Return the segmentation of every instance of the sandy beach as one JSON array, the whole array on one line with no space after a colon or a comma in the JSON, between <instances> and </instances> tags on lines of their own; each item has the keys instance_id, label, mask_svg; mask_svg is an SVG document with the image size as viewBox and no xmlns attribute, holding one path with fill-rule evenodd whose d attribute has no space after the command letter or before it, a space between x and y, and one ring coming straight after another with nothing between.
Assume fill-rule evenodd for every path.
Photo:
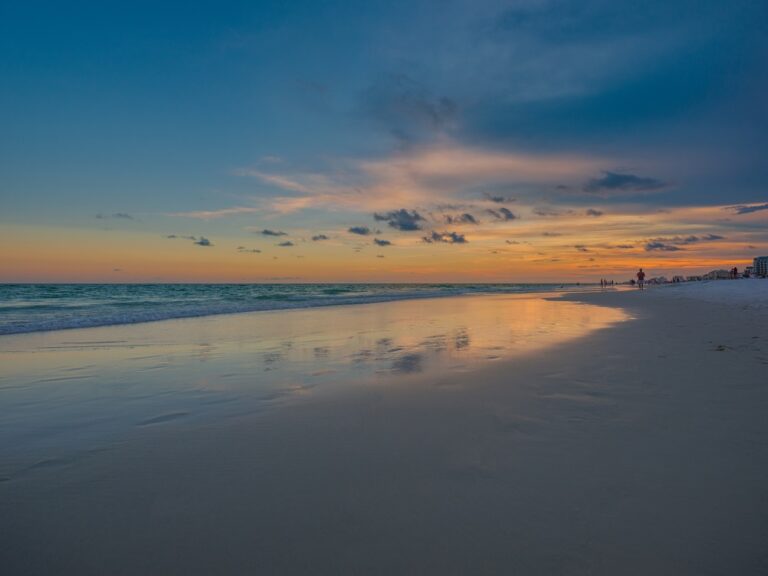
<instances>
[{"instance_id":1,"label":"sandy beach","mask_svg":"<svg viewBox=\"0 0 768 576\"><path fill-rule=\"evenodd\" d=\"M768 572L768 280L744 280L660 287L644 291L594 291L556 296L476 296L219 317L0 337L0 422L0 565L6 575L69 574L491 574L760 575Z\"/></svg>"}]
</instances>

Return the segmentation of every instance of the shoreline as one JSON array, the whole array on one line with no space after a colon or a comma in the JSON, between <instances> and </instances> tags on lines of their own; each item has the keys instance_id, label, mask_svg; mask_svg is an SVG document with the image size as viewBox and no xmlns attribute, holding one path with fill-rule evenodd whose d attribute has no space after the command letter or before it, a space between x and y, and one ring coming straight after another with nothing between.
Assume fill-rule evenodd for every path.
<instances>
[{"instance_id":1,"label":"shoreline","mask_svg":"<svg viewBox=\"0 0 768 576\"><path fill-rule=\"evenodd\" d=\"M482 574L763 574L768 568L768 500L764 497L768 478L768 385L768 333L762 299L754 305L714 303L663 290L569 294L560 298L628 310L634 320L468 372L405 380L396 385L338 387L260 412L190 427L145 426L133 439L0 485L3 516L13 529L0 548L3 563L20 574L135 573L196 574L246 572L305 574L369 573Z\"/></svg>"},{"instance_id":2,"label":"shoreline","mask_svg":"<svg viewBox=\"0 0 768 576\"><path fill-rule=\"evenodd\" d=\"M151 302L134 302L135 309L115 311L109 302L102 304L107 316L90 317L91 309L84 314L18 327L9 326L0 321L0 338L17 334L40 333L68 330L117 326L176 320L243 314L258 312L269 312L320 308L464 296L499 294L533 294L586 289L578 284L491 283L485 284L442 284L438 283L406 284L361 284L129 284L55 284L49 285L27 284L6 284L11 287L83 287L100 288L118 286L124 288L161 288L166 287L227 288L284 287L290 289L313 287L323 287L323 292L303 298L244 298L239 302L220 302L196 306L193 300L185 304L186 308L155 311L146 309ZM351 290L340 289L346 286L378 288L383 286L389 288L427 288L431 291L405 293L397 292L374 294L353 294ZM123 306L122 301L114 303Z\"/></svg>"}]
</instances>

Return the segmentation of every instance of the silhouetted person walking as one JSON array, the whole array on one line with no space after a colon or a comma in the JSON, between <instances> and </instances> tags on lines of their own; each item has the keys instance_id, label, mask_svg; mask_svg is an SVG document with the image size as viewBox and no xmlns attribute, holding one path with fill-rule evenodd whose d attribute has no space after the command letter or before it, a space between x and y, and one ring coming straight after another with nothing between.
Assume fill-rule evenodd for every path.
<instances>
[{"instance_id":1,"label":"silhouetted person walking","mask_svg":"<svg viewBox=\"0 0 768 576\"><path fill-rule=\"evenodd\" d=\"M640 268L637 274L638 285L640 290L644 290L644 282L645 274L642 268Z\"/></svg>"}]
</instances>

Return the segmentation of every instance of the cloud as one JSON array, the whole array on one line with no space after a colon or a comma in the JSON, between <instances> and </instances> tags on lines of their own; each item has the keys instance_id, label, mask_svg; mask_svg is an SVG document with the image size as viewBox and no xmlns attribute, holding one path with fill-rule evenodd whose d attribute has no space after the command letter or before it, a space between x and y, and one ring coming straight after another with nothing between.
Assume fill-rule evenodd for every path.
<instances>
[{"instance_id":1,"label":"cloud","mask_svg":"<svg viewBox=\"0 0 768 576\"><path fill-rule=\"evenodd\" d=\"M374 238L373 241L376 245L383 247L392 245L391 241L389 241L385 239Z\"/></svg>"},{"instance_id":2,"label":"cloud","mask_svg":"<svg viewBox=\"0 0 768 576\"><path fill-rule=\"evenodd\" d=\"M237 246L237 251L241 253L261 253L261 250L257 249L249 249L243 246Z\"/></svg>"},{"instance_id":3,"label":"cloud","mask_svg":"<svg viewBox=\"0 0 768 576\"><path fill-rule=\"evenodd\" d=\"M505 207L501 207L497 209L487 209L486 212L491 215L495 218L501 220L508 221L517 219L517 216L511 211Z\"/></svg>"},{"instance_id":4,"label":"cloud","mask_svg":"<svg viewBox=\"0 0 768 576\"><path fill-rule=\"evenodd\" d=\"M95 215L95 219L113 219L132 220L136 220L133 216L127 213L121 212L111 214L107 214L99 213Z\"/></svg>"},{"instance_id":5,"label":"cloud","mask_svg":"<svg viewBox=\"0 0 768 576\"><path fill-rule=\"evenodd\" d=\"M582 252L590 252L590 250L584 245L579 245L581 244L577 245L574 245L574 247L577 251Z\"/></svg>"},{"instance_id":6,"label":"cloud","mask_svg":"<svg viewBox=\"0 0 768 576\"><path fill-rule=\"evenodd\" d=\"M363 236L372 234L370 228L363 226L353 226L348 229L348 232L354 234L359 235L363 235Z\"/></svg>"},{"instance_id":7,"label":"cloud","mask_svg":"<svg viewBox=\"0 0 768 576\"><path fill-rule=\"evenodd\" d=\"M406 142L421 140L450 129L455 123L457 115L457 105L452 99L445 97L437 97L431 94L427 88L406 74L395 74L381 78L367 89L362 96L364 113L376 123L388 131L399 140Z\"/></svg>"},{"instance_id":8,"label":"cloud","mask_svg":"<svg viewBox=\"0 0 768 576\"><path fill-rule=\"evenodd\" d=\"M191 240L195 244L200 246L209 247L214 245L206 238L202 236L198 237L191 235L182 235L170 234L165 236L165 238L170 239L182 239Z\"/></svg>"},{"instance_id":9,"label":"cloud","mask_svg":"<svg viewBox=\"0 0 768 576\"><path fill-rule=\"evenodd\" d=\"M730 206L725 209L734 211L736 214L740 215L752 213L764 210L768 210L768 203L763 204L758 204L742 205Z\"/></svg>"},{"instance_id":10,"label":"cloud","mask_svg":"<svg viewBox=\"0 0 768 576\"><path fill-rule=\"evenodd\" d=\"M467 213L464 213L459 215L453 216L449 215L445 215L445 222L448 224L471 224L475 225L479 224L478 220L471 214Z\"/></svg>"},{"instance_id":11,"label":"cloud","mask_svg":"<svg viewBox=\"0 0 768 576\"><path fill-rule=\"evenodd\" d=\"M311 237L312 242L313 241L322 241L330 239L327 235L323 234L318 234Z\"/></svg>"},{"instance_id":12,"label":"cloud","mask_svg":"<svg viewBox=\"0 0 768 576\"><path fill-rule=\"evenodd\" d=\"M644 250L649 251L679 251L684 249L677 246L663 243L663 242L652 241L645 244Z\"/></svg>"},{"instance_id":13,"label":"cloud","mask_svg":"<svg viewBox=\"0 0 768 576\"><path fill-rule=\"evenodd\" d=\"M659 243L678 246L681 245L687 245L702 242L722 240L726 237L714 234L706 234L708 235L700 236L693 235L685 236L663 237L649 239L648 243Z\"/></svg>"},{"instance_id":14,"label":"cloud","mask_svg":"<svg viewBox=\"0 0 768 576\"><path fill-rule=\"evenodd\" d=\"M277 244L277 246L282 247L289 247L294 246L294 243L290 241L285 241Z\"/></svg>"},{"instance_id":15,"label":"cloud","mask_svg":"<svg viewBox=\"0 0 768 576\"><path fill-rule=\"evenodd\" d=\"M517 200L514 198L497 195L492 195L487 192L483 194L485 198L491 201L491 202L498 203L514 202Z\"/></svg>"},{"instance_id":16,"label":"cloud","mask_svg":"<svg viewBox=\"0 0 768 576\"><path fill-rule=\"evenodd\" d=\"M289 176L277 174L270 174L257 169L249 168L235 170L235 175L253 177L281 189L307 194L314 192L312 187L296 179Z\"/></svg>"},{"instance_id":17,"label":"cloud","mask_svg":"<svg viewBox=\"0 0 768 576\"><path fill-rule=\"evenodd\" d=\"M561 214L554 210L546 208L534 208L533 213L539 216L545 217L558 216Z\"/></svg>"},{"instance_id":18,"label":"cloud","mask_svg":"<svg viewBox=\"0 0 768 576\"><path fill-rule=\"evenodd\" d=\"M519 241L513 240L505 240L505 243L511 245L519 245L520 243Z\"/></svg>"},{"instance_id":19,"label":"cloud","mask_svg":"<svg viewBox=\"0 0 768 576\"><path fill-rule=\"evenodd\" d=\"M426 219L414 210L409 211L405 209L401 209L382 213L374 213L374 220L387 222L390 227L402 231L415 231L421 229L420 222Z\"/></svg>"},{"instance_id":20,"label":"cloud","mask_svg":"<svg viewBox=\"0 0 768 576\"><path fill-rule=\"evenodd\" d=\"M265 236L271 236L276 237L281 236L285 236L288 234L287 233L283 231L279 231L268 229L264 229L259 232L259 233Z\"/></svg>"},{"instance_id":21,"label":"cloud","mask_svg":"<svg viewBox=\"0 0 768 576\"><path fill-rule=\"evenodd\" d=\"M375 212L394 228L404 231L422 230L423 223L418 212L402 209L389 212L392 205L434 206L457 203L468 191L488 187L524 186L534 192L539 188L565 179L583 181L609 161L605 158L568 155L536 154L494 150L460 145L447 139L435 144L397 152L386 157L366 160L352 159L338 163L329 172L308 172L296 171L269 175L278 179L291 194L277 195L266 193L259 201L259 206L266 212L286 214L309 209L358 212ZM259 171L243 170L239 173L264 178Z\"/></svg>"},{"instance_id":22,"label":"cloud","mask_svg":"<svg viewBox=\"0 0 768 576\"><path fill-rule=\"evenodd\" d=\"M456 232L438 232L432 231L430 235L423 237L423 241L429 243L447 243L451 244L464 243L468 243L464 235Z\"/></svg>"},{"instance_id":23,"label":"cloud","mask_svg":"<svg viewBox=\"0 0 768 576\"><path fill-rule=\"evenodd\" d=\"M545 237L556 237L564 235L562 233L554 232L543 232L541 235Z\"/></svg>"},{"instance_id":24,"label":"cloud","mask_svg":"<svg viewBox=\"0 0 768 576\"><path fill-rule=\"evenodd\" d=\"M600 194L631 193L658 191L666 187L666 183L653 178L637 176L633 174L604 171L602 177L589 180L583 187L584 192Z\"/></svg>"},{"instance_id":25,"label":"cloud","mask_svg":"<svg viewBox=\"0 0 768 576\"><path fill-rule=\"evenodd\" d=\"M590 208L585 211L585 215L589 216L596 217L602 216L605 213L601 211L596 209Z\"/></svg>"},{"instance_id":26,"label":"cloud","mask_svg":"<svg viewBox=\"0 0 768 576\"><path fill-rule=\"evenodd\" d=\"M234 215L259 212L261 210L255 207L251 207L235 206L237 207L226 208L215 210L207 210L183 212L176 212L168 214L171 216L186 217L204 220L215 219Z\"/></svg>"}]
</instances>

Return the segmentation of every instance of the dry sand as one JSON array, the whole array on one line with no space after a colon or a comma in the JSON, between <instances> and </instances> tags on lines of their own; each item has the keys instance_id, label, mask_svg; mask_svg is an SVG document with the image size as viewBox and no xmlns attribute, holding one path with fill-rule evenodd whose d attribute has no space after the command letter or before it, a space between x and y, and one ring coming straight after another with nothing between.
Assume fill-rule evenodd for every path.
<instances>
[{"instance_id":1,"label":"dry sand","mask_svg":"<svg viewBox=\"0 0 768 576\"><path fill-rule=\"evenodd\" d=\"M725 281L716 286L726 297L700 297L705 285L634 292L609 292L568 297L627 310L635 319L519 358L483 365L472 371L411 380L398 385L345 387L253 415L192 427L147 427L141 435L81 457L77 462L0 483L0 562L3 574L489 574L756 575L768 573L768 316L763 283L754 287L763 296L730 302Z\"/></svg>"}]
</instances>

